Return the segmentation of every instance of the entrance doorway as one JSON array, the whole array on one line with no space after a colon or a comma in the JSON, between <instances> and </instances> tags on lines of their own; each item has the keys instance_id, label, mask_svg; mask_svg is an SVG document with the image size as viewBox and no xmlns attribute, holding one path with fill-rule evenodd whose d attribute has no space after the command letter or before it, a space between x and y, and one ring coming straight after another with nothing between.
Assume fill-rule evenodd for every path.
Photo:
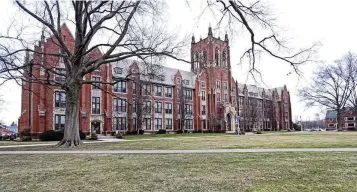
<instances>
[{"instance_id":1,"label":"entrance doorway","mask_svg":"<svg viewBox=\"0 0 357 192\"><path fill-rule=\"evenodd\" d=\"M232 126L231 128L232 124L231 121L232 119L230 113L228 113L226 117L227 121L227 125L228 131L232 131Z\"/></svg>"},{"instance_id":2,"label":"entrance doorway","mask_svg":"<svg viewBox=\"0 0 357 192\"><path fill-rule=\"evenodd\" d=\"M101 123L98 121L94 121L91 123L91 127L92 131L96 133L96 134L100 134L101 132Z\"/></svg>"}]
</instances>

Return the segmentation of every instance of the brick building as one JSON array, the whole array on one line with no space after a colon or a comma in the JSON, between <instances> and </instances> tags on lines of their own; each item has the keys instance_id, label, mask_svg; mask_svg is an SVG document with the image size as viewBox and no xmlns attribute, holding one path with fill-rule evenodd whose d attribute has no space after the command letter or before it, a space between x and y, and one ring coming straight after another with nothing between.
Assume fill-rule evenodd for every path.
<instances>
[{"instance_id":1,"label":"brick building","mask_svg":"<svg viewBox=\"0 0 357 192\"><path fill-rule=\"evenodd\" d=\"M355 121L357 117L352 107L346 107L342 109L341 114L341 126L342 130L356 130L356 125ZM338 122L337 121L337 112L334 110L327 110L325 120L325 124L326 130L336 130Z\"/></svg>"},{"instance_id":2,"label":"brick building","mask_svg":"<svg viewBox=\"0 0 357 192\"><path fill-rule=\"evenodd\" d=\"M98 133L116 131L127 131L142 129L148 132L155 132L160 129L175 130L182 129L190 131L197 130L218 130L233 131L238 127L249 130L254 128L275 129L291 129L291 111L290 96L286 87L271 89L263 89L255 86L239 84L233 78L231 72L230 51L228 35L222 40L213 36L211 27L209 27L208 36L196 42L192 36L191 51L191 71L186 71L150 64L150 65L131 60L103 65L99 69L84 77L94 81L117 82L114 86L106 84L83 85L81 92L80 111L80 130L89 132L94 130ZM21 115L19 119L19 131L29 127L33 133L40 133L44 131L64 128L65 116L64 116L66 101L65 92L58 87L47 87L30 81L22 86L22 100ZM25 62L41 63L56 68L57 73L65 73L63 62L58 57L34 55L27 55ZM48 53L58 53L59 51L54 39L46 39L42 37L35 49ZM34 64L25 78L29 79L31 73L34 78L42 78L46 75ZM67 44L74 45L74 39L66 25L62 25L62 33ZM91 57L99 57L101 54L99 50L95 50L91 53ZM61 81L63 77L51 75L54 81Z\"/></svg>"}]
</instances>

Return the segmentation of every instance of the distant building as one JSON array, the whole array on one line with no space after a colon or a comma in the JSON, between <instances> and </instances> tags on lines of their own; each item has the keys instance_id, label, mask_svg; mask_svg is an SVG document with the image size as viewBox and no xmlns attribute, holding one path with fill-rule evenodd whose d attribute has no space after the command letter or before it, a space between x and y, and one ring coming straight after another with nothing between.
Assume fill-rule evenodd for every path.
<instances>
[{"instance_id":1,"label":"distant building","mask_svg":"<svg viewBox=\"0 0 357 192\"><path fill-rule=\"evenodd\" d=\"M341 126L342 130L356 130L356 125L355 121L357 117L357 116L354 112L353 108L351 107L346 107L342 109L340 120L341 118ZM327 110L325 119L326 129L327 130L336 130L337 128L337 111L333 110Z\"/></svg>"},{"instance_id":2,"label":"distant building","mask_svg":"<svg viewBox=\"0 0 357 192\"><path fill-rule=\"evenodd\" d=\"M147 69L140 62L128 61L103 65L97 70L85 76L85 78L97 81L106 80L112 81L121 80L113 86L108 84L83 85L81 93L80 110L80 130L90 132L94 131L98 133L115 131L120 132L142 129L146 132L156 132L162 128L170 131L183 130L191 131L206 130L234 131L238 127L250 130L257 128L275 130L292 129L290 96L286 87L270 89L265 89L250 85L240 84L234 80L231 73L230 50L228 35L222 40L213 36L211 26L206 38L196 42L192 36L191 49L191 71L186 71L160 66L160 73L151 75L147 73L142 75ZM29 127L34 134L38 134L47 130L54 130L63 129L65 125L65 111L66 101L65 92L59 87L48 88L42 85L31 83L24 83L22 91L22 105L19 126L20 131ZM55 66L58 73L66 73L62 59L49 56L43 58L35 53L31 58L27 58L27 62L41 62L49 66ZM46 53L58 53L59 49L50 38L45 41L44 36L35 49L44 51ZM140 90L145 102L145 112L143 122L138 127L137 96ZM67 43L73 45L74 39L67 27L63 24L62 31ZM47 77L40 69L35 67L30 70L33 76L40 78ZM100 50L93 50L92 57L101 56ZM50 75L56 81L61 81L63 76ZM120 98L112 97L112 93Z\"/></svg>"}]
</instances>

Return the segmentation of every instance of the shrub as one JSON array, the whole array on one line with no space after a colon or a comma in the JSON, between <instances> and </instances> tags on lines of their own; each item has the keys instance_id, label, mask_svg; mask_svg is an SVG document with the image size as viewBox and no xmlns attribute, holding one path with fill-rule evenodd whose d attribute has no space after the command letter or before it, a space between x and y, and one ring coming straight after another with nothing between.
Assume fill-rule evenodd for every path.
<instances>
[{"instance_id":1,"label":"shrub","mask_svg":"<svg viewBox=\"0 0 357 192\"><path fill-rule=\"evenodd\" d=\"M31 139L31 130L29 128L25 128L27 129L22 130L19 135L20 135L20 139L23 141L30 141Z\"/></svg>"},{"instance_id":2,"label":"shrub","mask_svg":"<svg viewBox=\"0 0 357 192\"><path fill-rule=\"evenodd\" d=\"M126 134L129 135L137 135L137 130L133 130L131 131L127 131ZM140 128L139 133L141 135L145 134L144 133L144 130L141 130Z\"/></svg>"},{"instance_id":3,"label":"shrub","mask_svg":"<svg viewBox=\"0 0 357 192\"><path fill-rule=\"evenodd\" d=\"M193 133L202 133L202 130L194 130Z\"/></svg>"},{"instance_id":4,"label":"shrub","mask_svg":"<svg viewBox=\"0 0 357 192\"><path fill-rule=\"evenodd\" d=\"M41 133L39 137L41 141L61 141L64 135L63 131L49 130L47 131L46 131L42 133Z\"/></svg>"},{"instance_id":5,"label":"shrub","mask_svg":"<svg viewBox=\"0 0 357 192\"><path fill-rule=\"evenodd\" d=\"M106 132L104 130L102 133L103 136L106 136Z\"/></svg>"},{"instance_id":6,"label":"shrub","mask_svg":"<svg viewBox=\"0 0 357 192\"><path fill-rule=\"evenodd\" d=\"M123 135L120 133L116 133L115 137L118 139L123 139Z\"/></svg>"},{"instance_id":7,"label":"shrub","mask_svg":"<svg viewBox=\"0 0 357 192\"><path fill-rule=\"evenodd\" d=\"M182 134L184 132L181 130L177 130L176 133L178 134Z\"/></svg>"},{"instance_id":8,"label":"shrub","mask_svg":"<svg viewBox=\"0 0 357 192\"><path fill-rule=\"evenodd\" d=\"M80 139L82 140L86 139L86 133L84 133L84 132L80 130L79 133Z\"/></svg>"},{"instance_id":9,"label":"shrub","mask_svg":"<svg viewBox=\"0 0 357 192\"><path fill-rule=\"evenodd\" d=\"M90 140L98 140L98 137L96 133L94 132L92 132L90 138Z\"/></svg>"},{"instance_id":10,"label":"shrub","mask_svg":"<svg viewBox=\"0 0 357 192\"><path fill-rule=\"evenodd\" d=\"M256 134L262 134L262 131L260 127L259 129L258 129Z\"/></svg>"},{"instance_id":11,"label":"shrub","mask_svg":"<svg viewBox=\"0 0 357 192\"><path fill-rule=\"evenodd\" d=\"M245 135L246 131L244 130L242 130L241 133L243 135Z\"/></svg>"},{"instance_id":12,"label":"shrub","mask_svg":"<svg viewBox=\"0 0 357 192\"><path fill-rule=\"evenodd\" d=\"M166 134L166 129L160 129L158 132L158 134Z\"/></svg>"},{"instance_id":13,"label":"shrub","mask_svg":"<svg viewBox=\"0 0 357 192\"><path fill-rule=\"evenodd\" d=\"M115 136L116 132L115 131L111 131L110 134L111 136Z\"/></svg>"}]
</instances>

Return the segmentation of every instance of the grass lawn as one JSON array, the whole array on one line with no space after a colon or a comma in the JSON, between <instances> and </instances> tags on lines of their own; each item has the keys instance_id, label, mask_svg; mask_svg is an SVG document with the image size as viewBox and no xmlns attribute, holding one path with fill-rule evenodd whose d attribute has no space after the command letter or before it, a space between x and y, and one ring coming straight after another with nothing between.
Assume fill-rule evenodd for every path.
<instances>
[{"instance_id":1,"label":"grass lawn","mask_svg":"<svg viewBox=\"0 0 357 192\"><path fill-rule=\"evenodd\" d=\"M222 134L183 134L179 136L175 135L130 136L126 136L123 138L131 140L127 141L110 143L97 143L89 144L71 149L70 150L98 150L102 149L113 150L127 150L132 149L139 150L162 149L238 149L261 148L336 148L357 147L357 132L329 132L307 133L296 133L269 134L257 135L247 135L241 136ZM69 150L64 148L57 148L49 146L42 146L40 147L29 147L5 149L0 149L1 150ZM142 140L149 138L154 140Z\"/></svg>"},{"instance_id":2,"label":"grass lawn","mask_svg":"<svg viewBox=\"0 0 357 192\"><path fill-rule=\"evenodd\" d=\"M84 191L88 192L93 191L226 191L337 191L345 192L350 191L357 191L357 153L249 153L241 154L225 153L223 154L192 154L144 155L22 155L0 156L0 173L1 177L0 186L1 191Z\"/></svg>"},{"instance_id":3,"label":"grass lawn","mask_svg":"<svg viewBox=\"0 0 357 192\"><path fill-rule=\"evenodd\" d=\"M0 139L0 146L18 145L26 145L41 144L56 143L54 142L38 141L29 141L25 142L11 141L1 141Z\"/></svg>"}]
</instances>

